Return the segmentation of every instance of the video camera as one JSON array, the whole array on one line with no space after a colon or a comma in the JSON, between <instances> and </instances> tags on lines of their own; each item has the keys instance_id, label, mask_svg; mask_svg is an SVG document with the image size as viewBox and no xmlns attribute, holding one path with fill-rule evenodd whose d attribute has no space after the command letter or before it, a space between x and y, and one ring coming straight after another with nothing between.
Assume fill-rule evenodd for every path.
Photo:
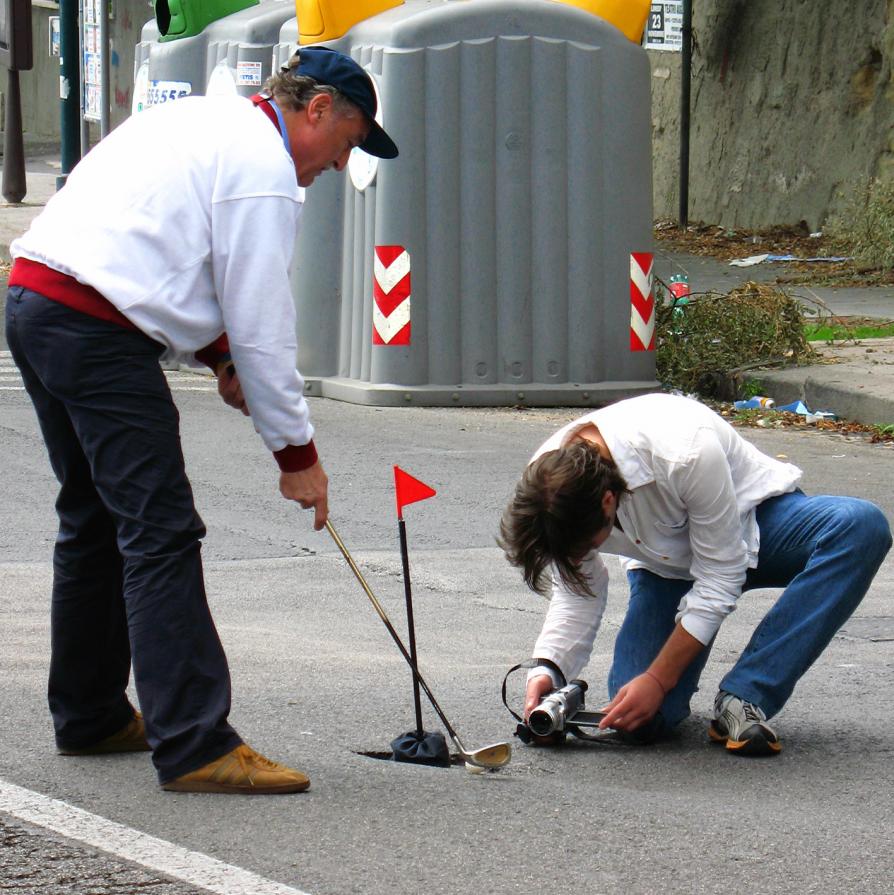
<instances>
[{"instance_id":1,"label":"video camera","mask_svg":"<svg viewBox=\"0 0 894 895\"><path fill-rule=\"evenodd\" d=\"M563 743L568 732L581 739L595 739L593 735L585 733L586 729L598 728L599 723L606 715L601 712L592 712L585 709L585 693L588 687L584 680L572 680L569 684L544 695L536 708L530 713L527 723L518 715L510 709L505 698L505 680L504 684L504 704L519 722L516 729L516 734L524 743L557 744Z\"/></svg>"}]
</instances>

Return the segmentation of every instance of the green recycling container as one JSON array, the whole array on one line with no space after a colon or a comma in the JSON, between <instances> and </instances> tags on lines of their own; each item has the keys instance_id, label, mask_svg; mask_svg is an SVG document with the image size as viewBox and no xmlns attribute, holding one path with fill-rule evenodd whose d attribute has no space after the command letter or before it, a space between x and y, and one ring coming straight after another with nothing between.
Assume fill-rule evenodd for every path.
<instances>
[{"instance_id":1,"label":"green recycling container","mask_svg":"<svg viewBox=\"0 0 894 895\"><path fill-rule=\"evenodd\" d=\"M154 4L155 16L159 31L159 42L165 42L197 35L210 23L231 14L258 4L259 0L155 0Z\"/></svg>"}]
</instances>

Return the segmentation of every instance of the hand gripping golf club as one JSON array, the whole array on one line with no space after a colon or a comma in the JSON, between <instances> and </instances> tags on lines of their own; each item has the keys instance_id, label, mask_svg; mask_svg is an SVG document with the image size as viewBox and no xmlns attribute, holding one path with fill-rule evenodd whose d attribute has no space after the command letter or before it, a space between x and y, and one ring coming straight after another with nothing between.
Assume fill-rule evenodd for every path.
<instances>
[{"instance_id":1,"label":"hand gripping golf club","mask_svg":"<svg viewBox=\"0 0 894 895\"><path fill-rule=\"evenodd\" d=\"M475 767L490 769L502 767L508 763L511 757L511 745L506 742L492 744L470 752L466 750L453 727L440 707L428 685L423 678L392 624L384 609L376 597L330 521L326 520L326 527L392 638L410 667L415 677L447 731L457 750L466 763Z\"/></svg>"}]
</instances>

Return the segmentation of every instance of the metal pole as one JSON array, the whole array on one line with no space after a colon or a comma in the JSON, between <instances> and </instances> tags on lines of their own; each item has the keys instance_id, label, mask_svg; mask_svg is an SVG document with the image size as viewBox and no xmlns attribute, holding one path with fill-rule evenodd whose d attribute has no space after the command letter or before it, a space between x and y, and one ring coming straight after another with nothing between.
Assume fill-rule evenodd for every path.
<instances>
[{"instance_id":1,"label":"metal pole","mask_svg":"<svg viewBox=\"0 0 894 895\"><path fill-rule=\"evenodd\" d=\"M9 203L19 203L24 199L27 190L23 139L19 71L11 68L8 71L8 86L6 98L6 105L2 183L2 195Z\"/></svg>"},{"instance_id":2,"label":"metal pole","mask_svg":"<svg viewBox=\"0 0 894 895\"><path fill-rule=\"evenodd\" d=\"M418 668L418 660L415 633L415 628L408 557L408 548L405 521L400 517L399 522L399 533L405 590L405 598L407 615L409 648L413 666ZM417 734L422 735L423 731L422 722L420 692L418 682L414 673L413 678L413 690L416 727Z\"/></svg>"},{"instance_id":3,"label":"metal pole","mask_svg":"<svg viewBox=\"0 0 894 895\"><path fill-rule=\"evenodd\" d=\"M107 136L110 130L110 70L111 66L110 55L109 0L101 0L101 7L102 11L99 20L100 60L101 67L100 112L100 138Z\"/></svg>"},{"instance_id":4,"label":"metal pole","mask_svg":"<svg viewBox=\"0 0 894 895\"><path fill-rule=\"evenodd\" d=\"M86 117L86 74L84 54L85 14L83 0L79 0L78 6L79 12L78 32L81 43L81 50L79 54L79 73L81 87L79 91L79 117L80 139L80 154L83 158L90 150L90 129L89 122Z\"/></svg>"},{"instance_id":5,"label":"metal pole","mask_svg":"<svg viewBox=\"0 0 894 895\"><path fill-rule=\"evenodd\" d=\"M60 0L60 90L61 104L60 151L61 173L56 179L57 189L61 189L64 185L68 175L80 159L80 43L78 31L78 0Z\"/></svg>"},{"instance_id":6,"label":"metal pole","mask_svg":"<svg viewBox=\"0 0 894 895\"><path fill-rule=\"evenodd\" d=\"M691 65L692 31L692 0L683 0L682 41L681 80L680 145L679 227L684 230L688 225L689 187L690 114Z\"/></svg>"}]
</instances>

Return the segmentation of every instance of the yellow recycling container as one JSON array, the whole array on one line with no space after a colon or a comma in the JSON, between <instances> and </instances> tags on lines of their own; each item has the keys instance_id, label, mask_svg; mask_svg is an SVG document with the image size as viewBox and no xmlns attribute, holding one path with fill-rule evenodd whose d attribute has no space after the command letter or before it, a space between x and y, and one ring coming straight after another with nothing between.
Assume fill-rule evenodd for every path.
<instances>
[{"instance_id":1,"label":"yellow recycling container","mask_svg":"<svg viewBox=\"0 0 894 895\"><path fill-rule=\"evenodd\" d=\"M299 31L299 43L303 45L338 39L356 24L389 9L403 4L404 0L296 0L296 9Z\"/></svg>"},{"instance_id":2,"label":"yellow recycling container","mask_svg":"<svg viewBox=\"0 0 894 895\"><path fill-rule=\"evenodd\" d=\"M650 6L650 0L562 0L568 4L585 10L594 14L618 28L628 39L637 44L641 42Z\"/></svg>"}]
</instances>

